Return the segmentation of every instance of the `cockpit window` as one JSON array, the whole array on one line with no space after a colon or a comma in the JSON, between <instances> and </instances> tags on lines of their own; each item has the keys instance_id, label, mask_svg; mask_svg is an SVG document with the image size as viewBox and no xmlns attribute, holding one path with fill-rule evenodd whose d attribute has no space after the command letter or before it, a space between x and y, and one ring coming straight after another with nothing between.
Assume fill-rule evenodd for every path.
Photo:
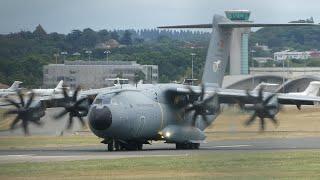
<instances>
[{"instance_id":1,"label":"cockpit window","mask_svg":"<svg viewBox=\"0 0 320 180\"><path fill-rule=\"evenodd\" d=\"M96 99L93 104L102 104L102 99Z\"/></svg>"},{"instance_id":2,"label":"cockpit window","mask_svg":"<svg viewBox=\"0 0 320 180\"><path fill-rule=\"evenodd\" d=\"M111 102L111 98L109 97L105 97L104 99L103 97L102 104L110 104Z\"/></svg>"},{"instance_id":3,"label":"cockpit window","mask_svg":"<svg viewBox=\"0 0 320 180\"><path fill-rule=\"evenodd\" d=\"M111 104L111 97L102 97L101 99L99 98L95 100L93 104L100 104L98 105L107 104Z\"/></svg>"}]
</instances>

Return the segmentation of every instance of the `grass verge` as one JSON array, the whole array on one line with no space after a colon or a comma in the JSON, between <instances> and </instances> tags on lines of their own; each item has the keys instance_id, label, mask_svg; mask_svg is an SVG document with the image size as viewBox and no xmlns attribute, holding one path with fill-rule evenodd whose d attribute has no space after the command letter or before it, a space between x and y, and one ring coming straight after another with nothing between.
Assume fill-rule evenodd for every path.
<instances>
[{"instance_id":1,"label":"grass verge","mask_svg":"<svg viewBox=\"0 0 320 180\"><path fill-rule=\"evenodd\" d=\"M20 149L46 147L58 147L79 146L96 145L100 143L100 139L92 134L93 135L74 135L57 137L55 136L38 136L20 137L22 136L12 137L10 136L0 137L0 149Z\"/></svg>"},{"instance_id":2,"label":"grass verge","mask_svg":"<svg viewBox=\"0 0 320 180\"><path fill-rule=\"evenodd\" d=\"M75 179L79 180L84 179L210 179L214 178L219 179L317 179L320 175L320 151L290 151L286 152L278 151L276 152L249 152L245 153L237 152L216 152L208 154L171 157L155 157L133 158L110 160L93 160L62 162L40 163L27 163L5 164L0 164L0 179L29 179L33 180L44 179Z\"/></svg>"}]
</instances>

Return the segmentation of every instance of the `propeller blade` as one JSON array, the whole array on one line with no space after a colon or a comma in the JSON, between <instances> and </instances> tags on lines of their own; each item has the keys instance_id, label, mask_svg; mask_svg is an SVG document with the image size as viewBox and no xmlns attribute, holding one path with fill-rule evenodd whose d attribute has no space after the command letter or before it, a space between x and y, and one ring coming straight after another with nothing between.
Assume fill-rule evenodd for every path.
<instances>
[{"instance_id":1,"label":"propeller blade","mask_svg":"<svg viewBox=\"0 0 320 180\"><path fill-rule=\"evenodd\" d=\"M256 110L256 107L254 106L243 106L243 109L247 111L251 111Z\"/></svg>"},{"instance_id":2,"label":"propeller blade","mask_svg":"<svg viewBox=\"0 0 320 180\"><path fill-rule=\"evenodd\" d=\"M270 117L270 118L274 125L278 126L278 122L276 118L273 116L274 117Z\"/></svg>"},{"instance_id":3,"label":"propeller blade","mask_svg":"<svg viewBox=\"0 0 320 180\"><path fill-rule=\"evenodd\" d=\"M66 88L61 89L63 90L63 94L65 99L69 99L69 96L67 92Z\"/></svg>"},{"instance_id":4,"label":"propeller blade","mask_svg":"<svg viewBox=\"0 0 320 180\"><path fill-rule=\"evenodd\" d=\"M34 92L31 92L30 96L26 104L26 108L29 108L34 98L35 94Z\"/></svg>"},{"instance_id":5,"label":"propeller blade","mask_svg":"<svg viewBox=\"0 0 320 180\"><path fill-rule=\"evenodd\" d=\"M256 111L250 118L249 120L245 122L245 125L248 126L251 124L252 124L252 122L256 119L257 115Z\"/></svg>"},{"instance_id":6,"label":"propeller blade","mask_svg":"<svg viewBox=\"0 0 320 180\"><path fill-rule=\"evenodd\" d=\"M22 120L22 125L24 132L25 136L28 136L29 135L28 122L27 120Z\"/></svg>"},{"instance_id":7,"label":"propeller blade","mask_svg":"<svg viewBox=\"0 0 320 180\"><path fill-rule=\"evenodd\" d=\"M263 103L264 105L268 104L271 99L277 95L275 94L271 94L271 95L267 97Z\"/></svg>"},{"instance_id":8,"label":"propeller blade","mask_svg":"<svg viewBox=\"0 0 320 180\"><path fill-rule=\"evenodd\" d=\"M263 92L264 88L262 86L259 90L258 96L258 100L261 102L263 101Z\"/></svg>"},{"instance_id":9,"label":"propeller blade","mask_svg":"<svg viewBox=\"0 0 320 180\"><path fill-rule=\"evenodd\" d=\"M274 105L267 105L269 106L265 106L266 111L267 110L278 109L278 106Z\"/></svg>"},{"instance_id":10,"label":"propeller blade","mask_svg":"<svg viewBox=\"0 0 320 180\"><path fill-rule=\"evenodd\" d=\"M196 126L195 125L197 118L198 114L199 113L195 112L192 118L192 126Z\"/></svg>"},{"instance_id":11,"label":"propeller blade","mask_svg":"<svg viewBox=\"0 0 320 180\"><path fill-rule=\"evenodd\" d=\"M73 106L77 107L85 101L87 100L87 98L83 98L79 100L75 103L75 105Z\"/></svg>"},{"instance_id":12,"label":"propeller blade","mask_svg":"<svg viewBox=\"0 0 320 180\"><path fill-rule=\"evenodd\" d=\"M205 104L206 104L211 101L216 97L216 96L215 92L213 95L207 98L202 102Z\"/></svg>"},{"instance_id":13,"label":"propeller blade","mask_svg":"<svg viewBox=\"0 0 320 180\"><path fill-rule=\"evenodd\" d=\"M260 117L260 130L263 131L264 131L265 127L265 122L264 117Z\"/></svg>"},{"instance_id":14,"label":"propeller blade","mask_svg":"<svg viewBox=\"0 0 320 180\"><path fill-rule=\"evenodd\" d=\"M20 100L20 102L23 108L25 105L25 104L22 92L20 90L18 91L17 92L18 96Z\"/></svg>"},{"instance_id":15,"label":"propeller blade","mask_svg":"<svg viewBox=\"0 0 320 180\"><path fill-rule=\"evenodd\" d=\"M209 123L208 119L206 115L202 114L202 116L201 114L202 118L206 123L206 124L210 124Z\"/></svg>"},{"instance_id":16,"label":"propeller blade","mask_svg":"<svg viewBox=\"0 0 320 180\"><path fill-rule=\"evenodd\" d=\"M85 123L83 119L79 113L79 116L77 116L79 119L81 123L82 127L85 127Z\"/></svg>"},{"instance_id":17,"label":"propeller blade","mask_svg":"<svg viewBox=\"0 0 320 180\"><path fill-rule=\"evenodd\" d=\"M77 111L88 111L88 108L87 107L79 106L77 107Z\"/></svg>"},{"instance_id":18,"label":"propeller blade","mask_svg":"<svg viewBox=\"0 0 320 180\"><path fill-rule=\"evenodd\" d=\"M42 126L44 124L38 120L32 120L29 122L31 122L39 126Z\"/></svg>"},{"instance_id":19,"label":"propeller blade","mask_svg":"<svg viewBox=\"0 0 320 180\"><path fill-rule=\"evenodd\" d=\"M6 101L12 105L19 109L20 108L20 104L19 104L13 100L9 98L6 98L5 101Z\"/></svg>"},{"instance_id":20,"label":"propeller blade","mask_svg":"<svg viewBox=\"0 0 320 180\"><path fill-rule=\"evenodd\" d=\"M73 95L72 100L74 102L76 102L78 94L80 90L80 87L78 86L75 91Z\"/></svg>"},{"instance_id":21,"label":"propeller blade","mask_svg":"<svg viewBox=\"0 0 320 180\"><path fill-rule=\"evenodd\" d=\"M67 129L71 129L73 122L73 115L70 114L69 116L69 120L67 125Z\"/></svg>"},{"instance_id":22,"label":"propeller blade","mask_svg":"<svg viewBox=\"0 0 320 180\"><path fill-rule=\"evenodd\" d=\"M7 117L8 115L17 114L20 112L19 109L11 109L13 110L9 110L3 114L3 117Z\"/></svg>"},{"instance_id":23,"label":"propeller blade","mask_svg":"<svg viewBox=\"0 0 320 180\"><path fill-rule=\"evenodd\" d=\"M56 119L60 119L61 118L68 113L68 111L64 109L64 110L55 116L53 117Z\"/></svg>"},{"instance_id":24,"label":"propeller blade","mask_svg":"<svg viewBox=\"0 0 320 180\"><path fill-rule=\"evenodd\" d=\"M201 93L200 100L203 101L205 93L205 88L204 84L201 84Z\"/></svg>"},{"instance_id":25,"label":"propeller blade","mask_svg":"<svg viewBox=\"0 0 320 180\"><path fill-rule=\"evenodd\" d=\"M192 106L187 107L185 110L187 113L193 110L195 110L196 107L192 105Z\"/></svg>"},{"instance_id":26,"label":"propeller blade","mask_svg":"<svg viewBox=\"0 0 320 180\"><path fill-rule=\"evenodd\" d=\"M20 117L18 115L13 121L10 126L10 129L13 130L14 129L16 124L20 121Z\"/></svg>"}]
</instances>

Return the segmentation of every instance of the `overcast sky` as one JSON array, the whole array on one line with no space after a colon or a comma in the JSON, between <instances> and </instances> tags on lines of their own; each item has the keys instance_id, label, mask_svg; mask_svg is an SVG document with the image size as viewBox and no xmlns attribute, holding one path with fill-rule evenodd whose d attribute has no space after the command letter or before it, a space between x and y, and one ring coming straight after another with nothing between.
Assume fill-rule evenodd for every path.
<instances>
[{"instance_id":1,"label":"overcast sky","mask_svg":"<svg viewBox=\"0 0 320 180\"><path fill-rule=\"evenodd\" d=\"M22 30L28 30L33 31L36 25L41 24L47 32L69 33L72 29L83 29L88 27L97 30L104 29L153 28L161 25L190 24L208 23L212 21L213 14L224 14L224 10L229 9L247 9L252 11L251 20L258 22L273 22L277 23L286 22L299 19L305 19L313 16L316 22L320 22L320 0L221 0L0 0L0 33L5 34Z\"/></svg>"}]
</instances>

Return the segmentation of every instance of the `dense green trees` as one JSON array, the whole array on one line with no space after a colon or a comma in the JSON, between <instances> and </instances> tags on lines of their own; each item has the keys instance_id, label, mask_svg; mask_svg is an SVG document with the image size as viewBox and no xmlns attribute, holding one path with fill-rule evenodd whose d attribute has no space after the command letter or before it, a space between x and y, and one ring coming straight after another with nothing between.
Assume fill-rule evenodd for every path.
<instances>
[{"instance_id":1,"label":"dense green trees","mask_svg":"<svg viewBox=\"0 0 320 180\"><path fill-rule=\"evenodd\" d=\"M55 33L48 34L39 24L33 32L23 31L6 35L0 35L0 82L9 84L16 80L20 80L24 82L26 87L37 87L42 85L42 66L51 63L56 63L53 54L68 51L67 60L87 59L86 50L92 50L92 60L106 60L105 48L96 48L98 44L104 43L111 39L115 40L126 46L110 49L109 60L136 61L141 64L155 64L159 66L159 70L160 82L167 82L175 80L182 80L183 78L191 76L191 53L197 54L194 60L194 72L195 78L201 79L202 71L205 59L210 33L206 32L190 31L173 31L153 29L133 30L105 30L95 31L89 28L82 30L74 30L67 35ZM320 49L320 32L319 28L313 27L303 27L299 28L263 28L251 34L250 45L257 43L268 45L274 51L280 50L286 48L293 48L299 50ZM320 66L319 61L309 61L307 65ZM256 52L262 56L269 56L273 53ZM58 60L61 64L63 58L61 54Z\"/></svg>"},{"instance_id":2,"label":"dense green trees","mask_svg":"<svg viewBox=\"0 0 320 180\"><path fill-rule=\"evenodd\" d=\"M291 48L297 50L301 50L320 49L320 28L318 27L270 27L268 28L262 28L256 32L251 34L250 43L252 45L258 43L267 45L275 51L283 50L284 49Z\"/></svg>"},{"instance_id":3,"label":"dense green trees","mask_svg":"<svg viewBox=\"0 0 320 180\"><path fill-rule=\"evenodd\" d=\"M37 87L42 85L42 66L51 63L55 63L55 59L53 55L66 51L68 52L66 60L87 59L86 50L90 50L93 52L91 56L95 60L106 60L105 49L96 49L97 43L104 43L109 40L113 39L127 46L120 48L111 49L110 60L136 61L142 64L158 64L161 77L161 81L164 82L171 80L181 79L184 75L189 65L191 48L183 47L187 44L183 40L197 40L208 36L208 33L203 33L187 31L180 32L172 31L160 31L155 29L134 31L132 30L119 30L115 31L101 30L97 32L89 28L82 30L74 30L70 33L66 35L55 33L47 34L45 30L39 24L33 32L23 31L6 35L0 35L0 82L9 84L15 80L19 80L23 81L25 86L30 87ZM201 55L201 59L195 67L198 73L202 65L203 55ZM199 55L205 53L202 49L196 50ZM58 63L62 63L62 54L58 59ZM77 52L81 55L71 55ZM202 44L198 42L194 44Z\"/></svg>"}]
</instances>

